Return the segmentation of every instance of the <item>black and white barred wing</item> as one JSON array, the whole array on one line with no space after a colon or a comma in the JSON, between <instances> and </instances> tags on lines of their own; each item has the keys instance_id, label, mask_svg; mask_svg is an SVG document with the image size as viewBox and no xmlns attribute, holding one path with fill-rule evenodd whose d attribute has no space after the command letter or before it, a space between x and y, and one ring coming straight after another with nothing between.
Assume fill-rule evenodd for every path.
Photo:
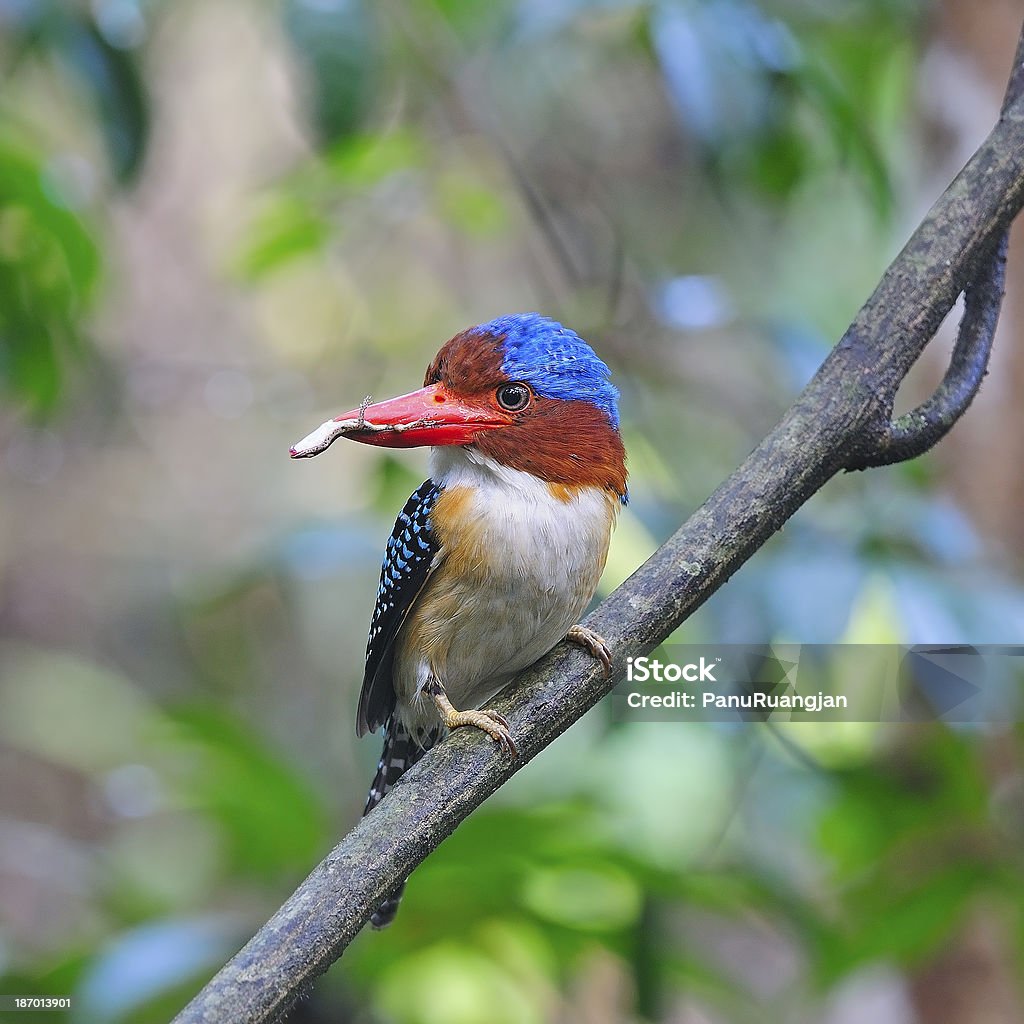
<instances>
[{"instance_id":1,"label":"black and white barred wing","mask_svg":"<svg viewBox=\"0 0 1024 1024\"><path fill-rule=\"evenodd\" d=\"M392 678L395 639L410 610L436 564L439 548L430 526L431 513L441 489L428 479L412 495L399 515L386 548L375 607L370 626L364 675L357 716L357 734L361 736L385 724L395 708L395 695Z\"/></svg>"}]
</instances>

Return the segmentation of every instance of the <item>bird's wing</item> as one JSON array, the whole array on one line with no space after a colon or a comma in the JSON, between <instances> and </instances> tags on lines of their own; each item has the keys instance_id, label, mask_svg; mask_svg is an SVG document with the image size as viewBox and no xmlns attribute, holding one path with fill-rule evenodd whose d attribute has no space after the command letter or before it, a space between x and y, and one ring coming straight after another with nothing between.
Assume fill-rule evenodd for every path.
<instances>
[{"instance_id":1,"label":"bird's wing","mask_svg":"<svg viewBox=\"0 0 1024 1024\"><path fill-rule=\"evenodd\" d=\"M396 700L392 677L395 639L410 610L439 560L440 547L431 528L430 516L440 490L429 478L410 497L397 519L386 548L374 612L371 621L367 646L365 672L359 700L356 727L360 736L383 725L394 710Z\"/></svg>"}]
</instances>

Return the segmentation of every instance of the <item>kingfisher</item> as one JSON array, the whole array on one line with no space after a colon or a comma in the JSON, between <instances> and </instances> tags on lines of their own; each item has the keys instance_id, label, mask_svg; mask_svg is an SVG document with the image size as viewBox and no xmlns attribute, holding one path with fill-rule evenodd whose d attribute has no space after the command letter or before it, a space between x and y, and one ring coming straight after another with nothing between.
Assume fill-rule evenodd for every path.
<instances>
[{"instance_id":1,"label":"kingfisher","mask_svg":"<svg viewBox=\"0 0 1024 1024\"><path fill-rule=\"evenodd\" d=\"M369 634L355 729L360 736L384 727L384 748L363 814L369 814L401 776L451 728L479 728L509 756L517 757L516 743L505 717L484 706L514 676L564 640L581 645L609 671L612 659L603 638L577 621L598 588L619 508L627 502L627 477L616 390L606 365L577 333L536 312L505 316L460 332L445 343L427 369L423 389L377 404L364 404L321 425L289 450L293 459L318 455L340 436L367 444L397 448L430 446L429 477L408 499L387 542ZM395 917L404 883L376 910L371 922L380 929Z\"/></svg>"}]
</instances>

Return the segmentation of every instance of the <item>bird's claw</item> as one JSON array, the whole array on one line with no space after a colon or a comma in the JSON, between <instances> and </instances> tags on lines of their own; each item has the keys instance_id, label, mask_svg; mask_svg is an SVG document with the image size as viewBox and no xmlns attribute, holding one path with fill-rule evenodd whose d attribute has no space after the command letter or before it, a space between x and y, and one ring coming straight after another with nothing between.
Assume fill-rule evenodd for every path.
<instances>
[{"instance_id":1,"label":"bird's claw","mask_svg":"<svg viewBox=\"0 0 1024 1024\"><path fill-rule=\"evenodd\" d=\"M506 718L497 712L488 709L461 711L453 710L444 715L445 725L450 729L471 726L483 731L507 753L514 758L518 757L518 750Z\"/></svg>"},{"instance_id":2,"label":"bird's claw","mask_svg":"<svg viewBox=\"0 0 1024 1024\"><path fill-rule=\"evenodd\" d=\"M612 657L610 649L604 640L599 634L585 626L577 624L571 627L566 635L565 640L582 647L603 665L605 678L611 674L612 666Z\"/></svg>"},{"instance_id":3,"label":"bird's claw","mask_svg":"<svg viewBox=\"0 0 1024 1024\"><path fill-rule=\"evenodd\" d=\"M499 713L488 709L460 711L454 708L441 685L435 683L430 692L445 726L450 730L461 727L472 726L483 731L507 753L514 758L518 758L518 750L506 718Z\"/></svg>"}]
</instances>

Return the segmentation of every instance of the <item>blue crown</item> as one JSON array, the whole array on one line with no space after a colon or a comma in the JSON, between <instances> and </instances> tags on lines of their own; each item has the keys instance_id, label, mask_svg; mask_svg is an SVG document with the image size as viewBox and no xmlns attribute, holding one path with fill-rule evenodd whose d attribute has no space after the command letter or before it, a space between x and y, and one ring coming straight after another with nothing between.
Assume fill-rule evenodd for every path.
<instances>
[{"instance_id":1,"label":"blue crown","mask_svg":"<svg viewBox=\"0 0 1024 1024\"><path fill-rule=\"evenodd\" d=\"M571 330L551 319L536 313L525 313L502 317L478 326L477 331L503 338L504 358L501 371L510 379L526 382L538 396L556 399L589 401L605 413L615 429L619 427L618 390L610 381L610 370L587 343Z\"/></svg>"}]
</instances>

